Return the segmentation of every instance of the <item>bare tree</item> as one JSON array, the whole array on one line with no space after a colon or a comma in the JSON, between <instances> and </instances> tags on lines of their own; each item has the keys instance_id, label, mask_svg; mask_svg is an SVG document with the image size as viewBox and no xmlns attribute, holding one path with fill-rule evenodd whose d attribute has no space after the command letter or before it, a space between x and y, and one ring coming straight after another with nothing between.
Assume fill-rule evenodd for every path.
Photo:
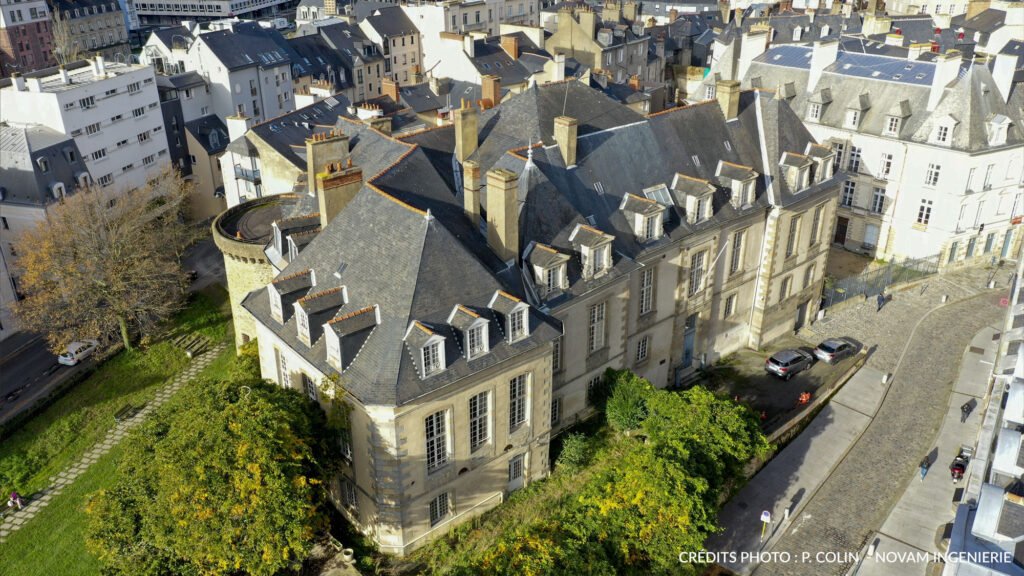
<instances>
[{"instance_id":1,"label":"bare tree","mask_svg":"<svg viewBox=\"0 0 1024 576\"><path fill-rule=\"evenodd\" d=\"M26 297L14 305L14 312L26 328L45 335L53 350L60 350L71 341L86 338L109 340L119 335L126 348L131 349L132 334L143 334L181 308L188 283L180 266L180 258L186 246L196 238L196 232L182 218L191 184L170 168L149 186L137 191L119 194L95 186L82 189L48 211L47 219L21 236L16 244L22 275L20 285Z\"/></svg>"},{"instance_id":2,"label":"bare tree","mask_svg":"<svg viewBox=\"0 0 1024 576\"><path fill-rule=\"evenodd\" d=\"M52 14L51 27L53 47L53 54L59 65L63 67L79 60L81 56L73 29L73 25L70 17L66 11L53 10Z\"/></svg>"}]
</instances>

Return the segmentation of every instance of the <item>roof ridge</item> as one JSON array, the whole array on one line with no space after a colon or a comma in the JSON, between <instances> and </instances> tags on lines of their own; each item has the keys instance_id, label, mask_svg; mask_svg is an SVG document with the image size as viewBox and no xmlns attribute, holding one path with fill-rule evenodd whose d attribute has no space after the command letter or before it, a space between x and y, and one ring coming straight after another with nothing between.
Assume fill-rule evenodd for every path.
<instances>
[{"instance_id":1,"label":"roof ridge","mask_svg":"<svg viewBox=\"0 0 1024 576\"><path fill-rule=\"evenodd\" d=\"M337 317L328 320L327 324L333 324L345 320L352 318L359 315L374 311L376 306L370 305L354 311L344 315Z\"/></svg>"},{"instance_id":2,"label":"roof ridge","mask_svg":"<svg viewBox=\"0 0 1024 576\"><path fill-rule=\"evenodd\" d=\"M329 289L307 295L297 300L297 303L302 304L315 300L322 297L334 294L343 290L345 286L337 286Z\"/></svg>"},{"instance_id":3,"label":"roof ridge","mask_svg":"<svg viewBox=\"0 0 1024 576\"><path fill-rule=\"evenodd\" d=\"M305 275L312 273L312 269L306 267L306 269L287 275L276 278L270 283L275 284L296 278Z\"/></svg>"}]
</instances>

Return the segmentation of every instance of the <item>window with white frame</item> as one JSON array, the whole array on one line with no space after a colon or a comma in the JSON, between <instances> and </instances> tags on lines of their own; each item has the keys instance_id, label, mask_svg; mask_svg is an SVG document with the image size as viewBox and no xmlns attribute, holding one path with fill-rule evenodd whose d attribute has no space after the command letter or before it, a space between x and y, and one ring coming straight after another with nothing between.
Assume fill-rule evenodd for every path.
<instances>
[{"instance_id":1,"label":"window with white frame","mask_svg":"<svg viewBox=\"0 0 1024 576\"><path fill-rule=\"evenodd\" d=\"M589 276L593 277L598 275L609 267L610 244L606 244L594 248L584 252L584 268L589 272ZM589 259L587 257L589 251Z\"/></svg>"},{"instance_id":2,"label":"window with white frame","mask_svg":"<svg viewBox=\"0 0 1024 576\"><path fill-rule=\"evenodd\" d=\"M659 213L659 215L647 217L644 220L644 238L648 240L658 239L661 235L661 226L663 218Z\"/></svg>"},{"instance_id":3,"label":"window with white frame","mask_svg":"<svg viewBox=\"0 0 1024 576\"><path fill-rule=\"evenodd\" d=\"M819 235L823 206L819 205L815 209L812 221L812 225L809 245L813 246L817 244L819 240Z\"/></svg>"},{"instance_id":4,"label":"window with white frame","mask_svg":"<svg viewBox=\"0 0 1024 576\"><path fill-rule=\"evenodd\" d=\"M995 167L995 164L989 164L987 165L983 183L983 190L987 190L991 189L992 185L992 179Z\"/></svg>"},{"instance_id":5,"label":"window with white frame","mask_svg":"<svg viewBox=\"0 0 1024 576\"><path fill-rule=\"evenodd\" d=\"M732 294L727 296L723 307L723 318L727 318L732 316L736 310L737 294Z\"/></svg>"},{"instance_id":6,"label":"window with white frame","mask_svg":"<svg viewBox=\"0 0 1024 576\"><path fill-rule=\"evenodd\" d=\"M919 209L919 212L917 218L917 224L924 225L928 225L932 211L933 201L926 199L922 199Z\"/></svg>"},{"instance_id":7,"label":"window with white frame","mask_svg":"<svg viewBox=\"0 0 1024 576\"><path fill-rule=\"evenodd\" d=\"M861 159L861 147L851 146L850 151L848 162L848 171L856 173L859 172Z\"/></svg>"},{"instance_id":8,"label":"window with white frame","mask_svg":"<svg viewBox=\"0 0 1024 576\"><path fill-rule=\"evenodd\" d=\"M649 312L653 309L654 272L656 271L651 267L647 267L642 270L640 275L639 310L640 316Z\"/></svg>"},{"instance_id":9,"label":"window with white frame","mask_svg":"<svg viewBox=\"0 0 1024 576\"><path fill-rule=\"evenodd\" d=\"M306 374L302 372L302 382L304 391L311 400L316 401L320 400L316 384L314 380Z\"/></svg>"},{"instance_id":10,"label":"window with white frame","mask_svg":"<svg viewBox=\"0 0 1024 576\"><path fill-rule=\"evenodd\" d=\"M357 507L357 499L355 485L351 480L345 479L342 483L342 503L346 508L353 509Z\"/></svg>"},{"instance_id":11,"label":"window with white frame","mask_svg":"<svg viewBox=\"0 0 1024 576\"><path fill-rule=\"evenodd\" d=\"M525 459L523 454L519 454L510 459L509 464L509 482L513 482L522 478L524 474L524 463Z\"/></svg>"},{"instance_id":12,"label":"window with white frame","mask_svg":"<svg viewBox=\"0 0 1024 576\"><path fill-rule=\"evenodd\" d=\"M277 374L277 378L278 382L281 386L286 388L290 387L290 374L287 363L287 355L280 349L275 349L276 354Z\"/></svg>"},{"instance_id":13,"label":"window with white frame","mask_svg":"<svg viewBox=\"0 0 1024 576\"><path fill-rule=\"evenodd\" d=\"M705 86L705 95L704 100L710 100L715 99L716 87L712 85Z\"/></svg>"},{"instance_id":14,"label":"window with white frame","mask_svg":"<svg viewBox=\"0 0 1024 576\"><path fill-rule=\"evenodd\" d=\"M881 156L881 160L879 174L879 178L883 179L887 179L891 172L893 161L893 155L888 153L883 153Z\"/></svg>"},{"instance_id":15,"label":"window with white frame","mask_svg":"<svg viewBox=\"0 0 1024 576\"><path fill-rule=\"evenodd\" d=\"M450 512L449 493L445 492L440 494L431 500L429 506L430 526L435 526L447 518Z\"/></svg>"},{"instance_id":16,"label":"window with white frame","mask_svg":"<svg viewBox=\"0 0 1024 576\"><path fill-rule=\"evenodd\" d=\"M861 116L860 111L856 110L848 110L846 118L847 127L852 128L858 128Z\"/></svg>"},{"instance_id":17,"label":"window with white frame","mask_svg":"<svg viewBox=\"0 0 1024 576\"><path fill-rule=\"evenodd\" d=\"M485 391L471 397L469 401L469 420L470 450L472 453L490 441L489 412L489 392Z\"/></svg>"},{"instance_id":18,"label":"window with white frame","mask_svg":"<svg viewBox=\"0 0 1024 576\"><path fill-rule=\"evenodd\" d=\"M592 353L604 347L605 339L605 311L606 303L603 302L590 306L589 311L588 336L588 352Z\"/></svg>"},{"instance_id":19,"label":"window with white frame","mask_svg":"<svg viewBox=\"0 0 1024 576\"><path fill-rule=\"evenodd\" d=\"M930 163L927 168L924 183L928 186L936 186L939 180L941 168L939 164Z\"/></svg>"},{"instance_id":20,"label":"window with white frame","mask_svg":"<svg viewBox=\"0 0 1024 576\"><path fill-rule=\"evenodd\" d=\"M650 338L649 336L643 336L637 343L636 353L635 357L635 361L638 363L642 362L647 359L649 350Z\"/></svg>"},{"instance_id":21,"label":"window with white frame","mask_svg":"<svg viewBox=\"0 0 1024 576\"><path fill-rule=\"evenodd\" d=\"M814 281L815 275L815 265L811 264L807 269L805 273L804 282L804 288L810 287Z\"/></svg>"},{"instance_id":22,"label":"window with white frame","mask_svg":"<svg viewBox=\"0 0 1024 576\"><path fill-rule=\"evenodd\" d=\"M425 417L426 456L428 472L433 472L447 464L449 459L447 433L446 411L442 410Z\"/></svg>"},{"instance_id":23,"label":"window with white frame","mask_svg":"<svg viewBox=\"0 0 1024 576\"><path fill-rule=\"evenodd\" d=\"M898 135L900 127L901 121L900 117L893 116L889 116L886 121L886 125L885 134L890 135Z\"/></svg>"},{"instance_id":24,"label":"window with white frame","mask_svg":"<svg viewBox=\"0 0 1024 576\"><path fill-rule=\"evenodd\" d=\"M873 192L871 210L874 213L882 213L884 209L885 199L885 188L874 187Z\"/></svg>"},{"instance_id":25,"label":"window with white frame","mask_svg":"<svg viewBox=\"0 0 1024 576\"><path fill-rule=\"evenodd\" d=\"M744 246L745 230L741 230L733 234L730 259L730 266L729 268L730 274L735 273L741 270L743 264Z\"/></svg>"},{"instance_id":26,"label":"window with white frame","mask_svg":"<svg viewBox=\"0 0 1024 576\"><path fill-rule=\"evenodd\" d=\"M473 358L487 352L487 345L485 335L486 325L480 325L469 328L467 335L467 352L469 358Z\"/></svg>"},{"instance_id":27,"label":"window with white frame","mask_svg":"<svg viewBox=\"0 0 1024 576\"><path fill-rule=\"evenodd\" d=\"M97 122L89 125L85 127L86 134L90 135L98 133L100 130L101 124Z\"/></svg>"},{"instance_id":28,"label":"window with white frame","mask_svg":"<svg viewBox=\"0 0 1024 576\"><path fill-rule=\"evenodd\" d=\"M598 375L598 376L593 377L588 381L586 391L586 403L588 406L592 406L596 405L597 399L597 392L601 383L602 376Z\"/></svg>"},{"instance_id":29,"label":"window with white frame","mask_svg":"<svg viewBox=\"0 0 1024 576\"><path fill-rule=\"evenodd\" d=\"M544 269L545 281L545 286L548 291L552 291L560 288L559 275L559 266Z\"/></svg>"},{"instance_id":30,"label":"window with white frame","mask_svg":"<svg viewBox=\"0 0 1024 576\"><path fill-rule=\"evenodd\" d=\"M799 235L799 229L801 221L801 217L798 215L793 215L790 220L790 225L787 240L785 255L787 258L792 256L795 254L798 243Z\"/></svg>"},{"instance_id":31,"label":"window with white frame","mask_svg":"<svg viewBox=\"0 0 1024 576\"><path fill-rule=\"evenodd\" d=\"M689 278L688 295L692 296L696 294L702 287L704 271L704 262L707 251L701 251L692 255L690 265Z\"/></svg>"},{"instance_id":32,"label":"window with white frame","mask_svg":"<svg viewBox=\"0 0 1024 576\"><path fill-rule=\"evenodd\" d=\"M554 339L552 346L552 372L555 373L561 371L562 365L562 344L561 337Z\"/></svg>"},{"instance_id":33,"label":"window with white frame","mask_svg":"<svg viewBox=\"0 0 1024 576\"><path fill-rule=\"evenodd\" d=\"M833 159L833 172L840 170L842 164L842 160L845 153L846 144L841 142L837 142L833 144L833 148L835 152L835 155Z\"/></svg>"},{"instance_id":34,"label":"window with white frame","mask_svg":"<svg viewBox=\"0 0 1024 576\"><path fill-rule=\"evenodd\" d=\"M511 312L508 322L509 326L509 339L513 342L525 336L526 334L526 309L521 309Z\"/></svg>"},{"instance_id":35,"label":"window with white frame","mask_svg":"<svg viewBox=\"0 0 1024 576\"><path fill-rule=\"evenodd\" d=\"M339 435L339 445L341 454L345 460L351 463L353 455L351 440L350 430L343 430Z\"/></svg>"},{"instance_id":36,"label":"window with white frame","mask_svg":"<svg viewBox=\"0 0 1024 576\"><path fill-rule=\"evenodd\" d=\"M424 372L425 376L431 374L441 369L440 344L436 342L428 344L422 348L422 357Z\"/></svg>"},{"instance_id":37,"label":"window with white frame","mask_svg":"<svg viewBox=\"0 0 1024 576\"><path fill-rule=\"evenodd\" d=\"M818 103L809 103L807 115L809 120L816 121L820 121L822 106Z\"/></svg>"},{"instance_id":38,"label":"window with white frame","mask_svg":"<svg viewBox=\"0 0 1024 576\"><path fill-rule=\"evenodd\" d=\"M935 140L940 143L948 143L950 134L950 126L938 126L936 130L935 136Z\"/></svg>"},{"instance_id":39,"label":"window with white frame","mask_svg":"<svg viewBox=\"0 0 1024 576\"><path fill-rule=\"evenodd\" d=\"M854 200L856 188L856 182L848 180L844 182L841 197L841 205L847 207L852 207L854 204Z\"/></svg>"},{"instance_id":40,"label":"window with white frame","mask_svg":"<svg viewBox=\"0 0 1024 576\"><path fill-rule=\"evenodd\" d=\"M527 387L529 378L529 374L521 374L511 379L509 383L509 431L515 430L525 423L527 419Z\"/></svg>"},{"instance_id":41,"label":"window with white frame","mask_svg":"<svg viewBox=\"0 0 1024 576\"><path fill-rule=\"evenodd\" d=\"M295 312L297 323L297 325L300 335L304 335L308 339L309 337L309 331L308 316L304 309L300 307L296 307Z\"/></svg>"}]
</instances>

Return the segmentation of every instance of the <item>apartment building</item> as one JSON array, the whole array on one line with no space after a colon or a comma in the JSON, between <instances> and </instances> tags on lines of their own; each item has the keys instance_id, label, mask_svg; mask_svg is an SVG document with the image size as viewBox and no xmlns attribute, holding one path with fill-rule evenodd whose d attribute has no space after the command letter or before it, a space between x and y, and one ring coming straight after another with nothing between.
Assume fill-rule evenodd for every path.
<instances>
[{"instance_id":1,"label":"apartment building","mask_svg":"<svg viewBox=\"0 0 1024 576\"><path fill-rule=\"evenodd\" d=\"M406 83L416 79L418 73L422 72L423 56L419 31L398 5L375 10L359 23L359 28L370 41L380 47L381 54L385 59L385 76L393 80Z\"/></svg>"},{"instance_id":2,"label":"apartment building","mask_svg":"<svg viewBox=\"0 0 1024 576\"><path fill-rule=\"evenodd\" d=\"M382 47L367 37L357 25L348 22L329 20L324 20L299 27L296 35L303 36L316 34L320 36L328 48L334 52L329 57L340 57L344 70L344 75L335 75L334 82L346 82L342 88L344 95L353 102L360 102L380 96L382 79L387 77L392 56L385 57L382 52Z\"/></svg>"},{"instance_id":3,"label":"apartment building","mask_svg":"<svg viewBox=\"0 0 1024 576\"><path fill-rule=\"evenodd\" d=\"M50 68L0 81L0 121L43 126L72 137L85 163L93 182L101 186L124 190L140 188L170 164L163 118L153 69L148 66L107 62L101 55L90 61L80 61L63 68Z\"/></svg>"},{"instance_id":4,"label":"apartment building","mask_svg":"<svg viewBox=\"0 0 1024 576\"><path fill-rule=\"evenodd\" d=\"M258 155L266 195L232 206L213 223L215 241L224 254L238 343L258 339L263 376L327 403L338 389L320 383L339 381L351 406L351 429L339 442L346 464L331 486L333 498L350 520L388 553L404 554L498 504L512 492L547 474L550 436L593 411L588 392L607 368L631 368L660 388L692 376L698 368L742 347L758 347L812 319L817 310L840 185L830 148L819 146L784 102L765 91L740 91L738 82L723 82L717 101L644 117L578 81L535 86L488 109L456 108L453 123L394 139L356 120L329 98L281 119L253 126L229 145L227 154Z\"/></svg>"},{"instance_id":5,"label":"apartment building","mask_svg":"<svg viewBox=\"0 0 1024 576\"><path fill-rule=\"evenodd\" d=\"M206 79L212 108L208 112L224 118L241 111L258 122L294 110L294 91L291 70L295 55L279 32L261 27L257 23L226 19L209 31L202 32L197 28L178 27L153 33L147 41L140 58L142 62L172 73L194 71Z\"/></svg>"},{"instance_id":6,"label":"apartment building","mask_svg":"<svg viewBox=\"0 0 1024 576\"><path fill-rule=\"evenodd\" d=\"M69 51L68 55L61 58L64 62L100 54L110 61L131 62L132 54L129 46L125 15L117 0L50 0L51 8L54 18L60 20L60 24L52 24L55 44L54 51Z\"/></svg>"},{"instance_id":7,"label":"apartment building","mask_svg":"<svg viewBox=\"0 0 1024 576\"><path fill-rule=\"evenodd\" d=\"M47 127L3 122L0 126L0 341L19 331L17 320L10 311L10 305L19 298L17 255L13 243L20 233L33 228L45 218L48 207L63 200L65 196L73 193L80 182L88 179L88 170L74 139L59 131Z\"/></svg>"},{"instance_id":8,"label":"apartment building","mask_svg":"<svg viewBox=\"0 0 1024 576\"><path fill-rule=\"evenodd\" d=\"M53 42L50 18L50 10L45 0L0 0L0 77L8 77L14 72L22 73L53 65L55 61L53 54Z\"/></svg>"},{"instance_id":9,"label":"apartment building","mask_svg":"<svg viewBox=\"0 0 1024 576\"><path fill-rule=\"evenodd\" d=\"M819 141L834 146L837 166L846 172L833 242L877 258L940 256L940 265L946 266L968 261L1013 257L1020 243L1018 223L1024 214L1022 199L1024 172L1024 139L1021 132L1021 92L1013 80L1016 57L1000 55L990 67L980 60L963 60L955 50L925 61L840 51L835 41L806 46L774 46L753 61L743 84L777 89Z\"/></svg>"},{"instance_id":10,"label":"apartment building","mask_svg":"<svg viewBox=\"0 0 1024 576\"><path fill-rule=\"evenodd\" d=\"M134 0L134 7L140 25L162 25L177 24L184 19L196 21L207 21L233 17L256 19L275 16L294 3L290 0L204 0L198 3L184 0Z\"/></svg>"}]
</instances>

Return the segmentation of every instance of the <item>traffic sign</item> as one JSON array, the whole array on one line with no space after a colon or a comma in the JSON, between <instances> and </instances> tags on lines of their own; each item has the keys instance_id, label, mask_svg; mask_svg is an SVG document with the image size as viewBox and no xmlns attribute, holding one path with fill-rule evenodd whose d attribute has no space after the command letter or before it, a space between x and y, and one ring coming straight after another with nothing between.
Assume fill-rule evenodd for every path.
<instances>
[{"instance_id":1,"label":"traffic sign","mask_svg":"<svg viewBox=\"0 0 1024 576\"><path fill-rule=\"evenodd\" d=\"M760 516L761 521L767 523L771 522L771 512L766 510L761 513L761 518Z\"/></svg>"}]
</instances>

